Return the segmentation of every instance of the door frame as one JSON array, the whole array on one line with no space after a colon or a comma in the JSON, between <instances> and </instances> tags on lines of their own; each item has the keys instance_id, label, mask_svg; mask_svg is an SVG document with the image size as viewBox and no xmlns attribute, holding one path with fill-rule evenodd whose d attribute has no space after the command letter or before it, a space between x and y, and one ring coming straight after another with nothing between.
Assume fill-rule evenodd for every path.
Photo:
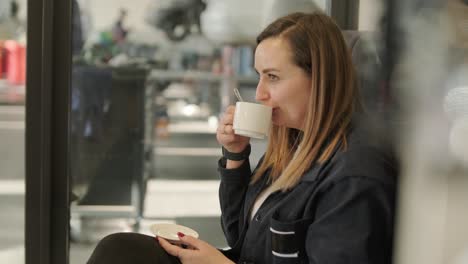
<instances>
[{"instance_id":1,"label":"door frame","mask_svg":"<svg viewBox=\"0 0 468 264\"><path fill-rule=\"evenodd\" d=\"M347 1L339 0L330 0L328 8L329 13L335 20L342 30L358 30L359 18L359 10L360 0L345 0Z\"/></svg>"},{"instance_id":2,"label":"door frame","mask_svg":"<svg viewBox=\"0 0 468 264\"><path fill-rule=\"evenodd\" d=\"M25 264L60 264L69 263L69 196L70 190L69 167L69 119L70 97L71 55L71 0L27 0L27 62L26 71L27 75L26 84L27 89L26 98L26 154L25 161L26 165L25 234Z\"/></svg>"}]
</instances>

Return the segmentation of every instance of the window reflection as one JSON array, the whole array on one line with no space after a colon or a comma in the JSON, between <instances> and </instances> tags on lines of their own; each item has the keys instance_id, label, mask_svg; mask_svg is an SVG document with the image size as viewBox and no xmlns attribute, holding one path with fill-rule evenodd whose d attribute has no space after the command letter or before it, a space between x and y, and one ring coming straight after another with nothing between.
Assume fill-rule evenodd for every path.
<instances>
[{"instance_id":1,"label":"window reflection","mask_svg":"<svg viewBox=\"0 0 468 264\"><path fill-rule=\"evenodd\" d=\"M136 0L131 2L77 0L74 4L74 48L71 116L72 172L74 201L72 207L72 263L88 257L93 247L81 242L95 242L107 234L119 231L149 232L148 225L162 221L176 222L197 229L205 240L217 246L225 246L218 219L216 159L221 154L214 135L219 114L226 105L233 102L233 87L238 87L246 100L254 100L257 77L252 67L255 27L250 25L261 25L270 14L265 7L281 6L280 1L164 1ZM464 0L436 1L407 1L396 14L400 30L393 36L398 44L394 48L402 47L401 56L389 59L396 60L396 68L389 80L385 74L385 29L389 20L387 7L389 1L361 1L359 11L359 31L371 31L366 33L344 32L347 41L360 40L353 51L353 57L361 82L361 90L367 109L388 126L388 136L397 135L406 175L402 180L401 221L397 261L404 263L430 263L444 257L452 261L464 254L467 243L456 232L465 233L462 222L467 219L462 206L466 200L466 177L467 91L467 6ZM315 1L314 7L327 11L331 1ZM417 252L431 252L424 261L414 259ZM253 159L259 159L263 142L255 142L258 153L253 153ZM447 242L451 247L446 250L440 241Z\"/></svg>"},{"instance_id":2,"label":"window reflection","mask_svg":"<svg viewBox=\"0 0 468 264\"><path fill-rule=\"evenodd\" d=\"M25 146L25 108L24 104L26 90L25 86L26 74L26 1L12 0L0 1L0 213L0 263L24 263L24 232L25 216L24 212L25 202L24 198L25 186L24 182L25 176L24 162L25 156L24 150Z\"/></svg>"},{"instance_id":3,"label":"window reflection","mask_svg":"<svg viewBox=\"0 0 468 264\"><path fill-rule=\"evenodd\" d=\"M320 1L316 4L299 1L284 8L279 1L209 1L195 0L173 1L136 0L131 2L73 0L73 59L71 113L71 170L73 199L71 216L71 263L82 263L80 256L91 252L94 243L107 234L122 231L149 233L149 225L163 221L176 222L196 229L205 240L220 248L226 246L219 222L220 213L217 192L218 180L216 162L221 153L215 135L219 114L229 104L234 102L233 88L237 86L246 100L254 100L257 76L252 66L256 29L244 23L255 20L262 24L264 19L290 11L316 10L327 5L326 1ZM259 160L265 142L259 141L257 151L251 158ZM264 17L258 16L257 11L264 5L269 6ZM258 8L246 9L244 5L257 5ZM212 17L220 20L208 23ZM224 32L217 35L209 32Z\"/></svg>"}]
</instances>

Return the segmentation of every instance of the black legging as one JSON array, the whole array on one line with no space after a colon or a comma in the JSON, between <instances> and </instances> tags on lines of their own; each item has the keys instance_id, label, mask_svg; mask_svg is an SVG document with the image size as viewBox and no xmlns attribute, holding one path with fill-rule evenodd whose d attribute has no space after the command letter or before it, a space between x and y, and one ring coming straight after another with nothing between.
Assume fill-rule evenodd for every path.
<instances>
[{"instance_id":1,"label":"black legging","mask_svg":"<svg viewBox=\"0 0 468 264\"><path fill-rule=\"evenodd\" d=\"M136 233L117 233L104 237L98 244L94 250L87 264L181 264L179 259L168 254L165 251L154 237Z\"/></svg>"}]
</instances>

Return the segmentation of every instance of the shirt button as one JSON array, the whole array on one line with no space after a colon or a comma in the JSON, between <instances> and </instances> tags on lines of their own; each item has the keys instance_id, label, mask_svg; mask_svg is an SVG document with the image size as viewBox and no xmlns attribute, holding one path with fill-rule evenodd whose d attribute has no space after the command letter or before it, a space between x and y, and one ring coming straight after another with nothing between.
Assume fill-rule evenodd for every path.
<instances>
[{"instance_id":1,"label":"shirt button","mask_svg":"<svg viewBox=\"0 0 468 264\"><path fill-rule=\"evenodd\" d=\"M261 217L260 214L257 214L255 217L255 221L260 222L261 221Z\"/></svg>"}]
</instances>

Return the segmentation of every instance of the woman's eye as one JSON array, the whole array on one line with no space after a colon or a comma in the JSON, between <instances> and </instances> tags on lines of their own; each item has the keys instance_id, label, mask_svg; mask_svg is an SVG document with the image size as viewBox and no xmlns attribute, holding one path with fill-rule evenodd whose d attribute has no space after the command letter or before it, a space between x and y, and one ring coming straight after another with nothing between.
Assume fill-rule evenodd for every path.
<instances>
[{"instance_id":1,"label":"woman's eye","mask_svg":"<svg viewBox=\"0 0 468 264\"><path fill-rule=\"evenodd\" d=\"M275 81L279 79L278 76L272 74L268 74L268 79L272 81Z\"/></svg>"}]
</instances>

